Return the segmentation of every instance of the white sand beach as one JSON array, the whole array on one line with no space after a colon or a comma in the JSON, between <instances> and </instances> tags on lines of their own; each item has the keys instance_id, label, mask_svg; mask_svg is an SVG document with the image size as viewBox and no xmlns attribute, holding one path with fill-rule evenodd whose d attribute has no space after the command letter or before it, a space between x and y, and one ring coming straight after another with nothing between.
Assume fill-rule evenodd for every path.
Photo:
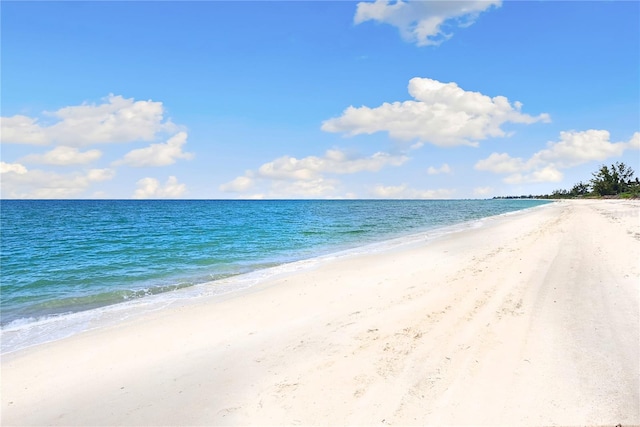
<instances>
[{"instance_id":1,"label":"white sand beach","mask_svg":"<svg viewBox=\"0 0 640 427\"><path fill-rule=\"evenodd\" d=\"M324 261L315 267L269 279L250 289L221 296L195 299L102 328L4 355L1 362L1 425L128 425L145 426L174 425L640 425L640 202L621 200L571 200L488 220L481 227L450 234L420 245Z\"/></svg>"}]
</instances>

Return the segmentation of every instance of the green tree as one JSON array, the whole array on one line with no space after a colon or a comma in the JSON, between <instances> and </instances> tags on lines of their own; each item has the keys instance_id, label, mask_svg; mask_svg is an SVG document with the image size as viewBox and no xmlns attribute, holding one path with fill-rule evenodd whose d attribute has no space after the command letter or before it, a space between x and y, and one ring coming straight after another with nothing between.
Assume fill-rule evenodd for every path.
<instances>
[{"instance_id":1,"label":"green tree","mask_svg":"<svg viewBox=\"0 0 640 427\"><path fill-rule=\"evenodd\" d=\"M629 183L635 172L630 167L623 163L618 162L608 167L604 164L597 172L593 173L593 177L591 181L594 193L602 196L619 194L625 191L629 188Z\"/></svg>"},{"instance_id":2,"label":"green tree","mask_svg":"<svg viewBox=\"0 0 640 427\"><path fill-rule=\"evenodd\" d=\"M570 192L565 189L558 189L553 191L551 197L554 198L567 198L570 196Z\"/></svg>"},{"instance_id":3,"label":"green tree","mask_svg":"<svg viewBox=\"0 0 640 427\"><path fill-rule=\"evenodd\" d=\"M573 197L587 195L589 192L589 185L584 183L581 180L580 182L574 185L571 190L570 193Z\"/></svg>"},{"instance_id":4,"label":"green tree","mask_svg":"<svg viewBox=\"0 0 640 427\"><path fill-rule=\"evenodd\" d=\"M634 171L628 166L623 163L616 163L617 172L619 179L620 187L621 185L620 192L627 191L633 177Z\"/></svg>"}]
</instances>

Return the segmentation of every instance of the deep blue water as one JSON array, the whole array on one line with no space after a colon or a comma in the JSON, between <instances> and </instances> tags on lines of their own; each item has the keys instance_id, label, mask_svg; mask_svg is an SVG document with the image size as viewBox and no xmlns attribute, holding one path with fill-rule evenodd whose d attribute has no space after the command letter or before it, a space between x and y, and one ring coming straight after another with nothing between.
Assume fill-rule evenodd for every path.
<instances>
[{"instance_id":1,"label":"deep blue water","mask_svg":"<svg viewBox=\"0 0 640 427\"><path fill-rule=\"evenodd\" d=\"M0 323L4 326L17 321L22 322L90 309L186 287L261 269L436 228L535 206L547 202L527 200L391 201L387 200L293 201L77 201L24 201L4 200L0 202L1 232L0 270L1 274Z\"/></svg>"}]
</instances>

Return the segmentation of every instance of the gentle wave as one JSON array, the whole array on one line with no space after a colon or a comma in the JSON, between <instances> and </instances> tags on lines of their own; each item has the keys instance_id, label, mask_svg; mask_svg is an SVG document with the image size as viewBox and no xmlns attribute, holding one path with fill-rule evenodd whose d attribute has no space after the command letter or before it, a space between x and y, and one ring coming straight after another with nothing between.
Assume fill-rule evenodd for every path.
<instances>
[{"instance_id":1,"label":"gentle wave","mask_svg":"<svg viewBox=\"0 0 640 427\"><path fill-rule=\"evenodd\" d=\"M426 230L422 232L350 248L288 263L279 264L267 263L250 272L197 284L185 283L142 290L114 291L87 297L85 303L103 302L114 297L119 299L119 303L111 305L104 304L88 310L19 318L7 323L0 331L0 352L5 353L70 336L80 332L116 323L131 317L167 307L186 300L191 301L197 298L221 295L249 288L260 282L272 277L293 272L312 267L328 260L363 254L377 253L394 249L424 244L449 234L480 227L487 222L499 217L516 214L518 212L508 212L499 215ZM51 303L64 308L66 302Z\"/></svg>"},{"instance_id":2,"label":"gentle wave","mask_svg":"<svg viewBox=\"0 0 640 427\"><path fill-rule=\"evenodd\" d=\"M545 203L528 201L187 201L3 201L1 220L2 297L1 302L2 347L4 351L88 328L110 310L106 306L132 306L138 307L157 302L241 289L268 275L348 252L356 253L378 247L424 241L448 230L476 226L482 218L516 211Z\"/></svg>"}]
</instances>

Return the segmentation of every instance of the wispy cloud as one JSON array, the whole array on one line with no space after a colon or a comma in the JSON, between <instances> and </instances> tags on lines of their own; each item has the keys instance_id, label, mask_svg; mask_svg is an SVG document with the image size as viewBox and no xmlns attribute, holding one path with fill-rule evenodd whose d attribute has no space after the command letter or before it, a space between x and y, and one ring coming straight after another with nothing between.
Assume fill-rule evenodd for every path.
<instances>
[{"instance_id":1,"label":"wispy cloud","mask_svg":"<svg viewBox=\"0 0 640 427\"><path fill-rule=\"evenodd\" d=\"M102 156L102 151L95 149L82 152L77 147L59 146L43 154L33 154L25 156L22 161L29 163L34 163L61 166L80 165L90 163L97 160Z\"/></svg>"},{"instance_id":2,"label":"wispy cloud","mask_svg":"<svg viewBox=\"0 0 640 427\"><path fill-rule=\"evenodd\" d=\"M20 164L9 164L2 162L0 170L2 174L2 185L3 197L44 199L76 197L95 183L110 180L115 176L115 171L111 169L91 169L87 171L80 171L63 174L35 169L31 170Z\"/></svg>"},{"instance_id":3,"label":"wispy cloud","mask_svg":"<svg viewBox=\"0 0 640 427\"><path fill-rule=\"evenodd\" d=\"M377 0L373 2L361 2L357 4L357 9L354 19L356 25L370 20L389 24L398 28L402 37L407 41L419 46L438 45L453 36L452 29L458 27L468 27L474 23L479 14L493 7L498 7L502 4L500 0L486 1L401 1L392 2L384 0Z\"/></svg>"},{"instance_id":4,"label":"wispy cloud","mask_svg":"<svg viewBox=\"0 0 640 427\"><path fill-rule=\"evenodd\" d=\"M489 186L484 186L486 187L478 187L474 188L473 193L474 196L478 196L481 197L489 195L493 192L493 188Z\"/></svg>"},{"instance_id":5,"label":"wispy cloud","mask_svg":"<svg viewBox=\"0 0 640 427\"><path fill-rule=\"evenodd\" d=\"M392 155L388 153L378 152L369 157L350 157L342 150L328 150L323 157L311 156L300 159L288 156L284 156L263 165L258 169L258 175L265 178L278 179L295 179L308 180L315 179L323 173L344 174L351 174L363 171L376 172L388 165L399 166L409 159L403 155Z\"/></svg>"},{"instance_id":6,"label":"wispy cloud","mask_svg":"<svg viewBox=\"0 0 640 427\"><path fill-rule=\"evenodd\" d=\"M448 174L452 173L452 169L450 167L447 163L444 163L443 165L438 168L431 166L427 169L427 174L432 175L444 174Z\"/></svg>"},{"instance_id":7,"label":"wispy cloud","mask_svg":"<svg viewBox=\"0 0 640 427\"><path fill-rule=\"evenodd\" d=\"M383 152L378 152L370 156L351 156L341 150L327 150L323 156L310 156L298 159L290 156L283 156L260 166L257 170L251 170L229 182L221 185L219 189L225 192L245 193L253 190L260 184L268 186L267 191L268 197L324 197L335 196L339 186L339 180L325 177L328 175L345 175L363 172L376 172L387 166L400 166L410 159L404 155L394 155Z\"/></svg>"},{"instance_id":8,"label":"wispy cloud","mask_svg":"<svg viewBox=\"0 0 640 427\"><path fill-rule=\"evenodd\" d=\"M450 189L422 190L409 187L407 184L402 184L395 186L390 186L378 185L373 188L371 192L372 196L377 198L392 199L444 199L452 197L456 190Z\"/></svg>"}]
</instances>

